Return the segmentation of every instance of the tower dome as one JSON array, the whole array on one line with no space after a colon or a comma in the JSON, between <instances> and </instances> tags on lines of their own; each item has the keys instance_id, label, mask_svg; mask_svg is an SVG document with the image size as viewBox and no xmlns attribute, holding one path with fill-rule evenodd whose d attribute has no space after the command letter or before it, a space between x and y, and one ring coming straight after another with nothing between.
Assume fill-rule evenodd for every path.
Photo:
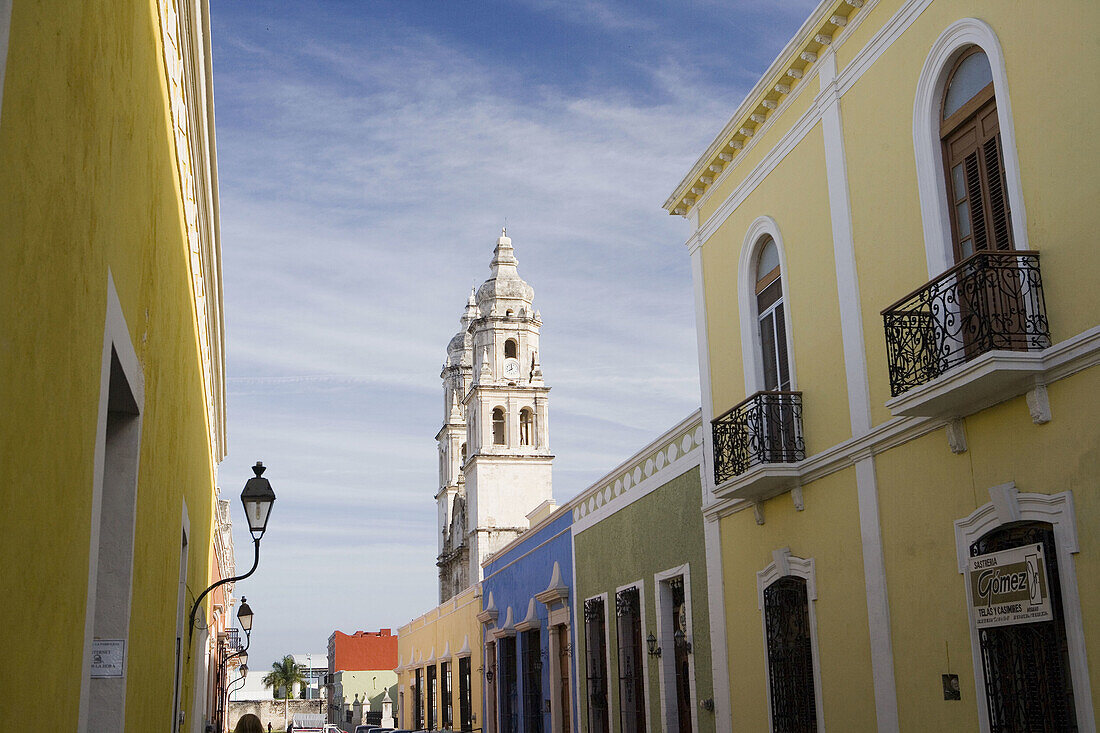
<instances>
[{"instance_id":1,"label":"tower dome","mask_svg":"<svg viewBox=\"0 0 1100 733\"><path fill-rule=\"evenodd\" d=\"M518 261L515 257L510 238L506 237L506 230L502 230L502 234L497 240L493 259L490 264L492 276L481 285L476 294L476 302L482 316L502 315L509 310L529 312L534 296L533 288L520 277L517 270Z\"/></svg>"}]
</instances>

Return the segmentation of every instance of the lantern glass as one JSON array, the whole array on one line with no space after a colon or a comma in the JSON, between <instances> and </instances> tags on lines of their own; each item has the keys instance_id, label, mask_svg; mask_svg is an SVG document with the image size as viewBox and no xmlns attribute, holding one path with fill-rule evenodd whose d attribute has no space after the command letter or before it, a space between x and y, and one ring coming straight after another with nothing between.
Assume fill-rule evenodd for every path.
<instances>
[{"instance_id":1,"label":"lantern glass","mask_svg":"<svg viewBox=\"0 0 1100 733\"><path fill-rule=\"evenodd\" d=\"M261 462L257 462L253 468L255 476L247 481L241 496L250 531L254 539L258 540L264 534L271 510L276 497L268 480L261 476L266 469Z\"/></svg>"},{"instance_id":2,"label":"lantern glass","mask_svg":"<svg viewBox=\"0 0 1100 733\"><path fill-rule=\"evenodd\" d=\"M238 622L242 630L246 632L246 634L250 632L252 625L253 613L245 598L242 597L242 603L238 611L237 616Z\"/></svg>"}]
</instances>

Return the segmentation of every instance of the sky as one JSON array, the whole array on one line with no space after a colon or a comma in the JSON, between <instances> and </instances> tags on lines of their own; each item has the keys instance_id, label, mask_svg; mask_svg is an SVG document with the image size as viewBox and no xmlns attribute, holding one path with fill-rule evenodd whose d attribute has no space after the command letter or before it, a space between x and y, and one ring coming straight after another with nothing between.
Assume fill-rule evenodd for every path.
<instances>
[{"instance_id":1,"label":"sky","mask_svg":"<svg viewBox=\"0 0 1100 733\"><path fill-rule=\"evenodd\" d=\"M260 459L277 495L255 575L235 585L255 612L249 667L263 671L287 653L325 652L331 631L395 629L437 605L436 436L444 417L440 371L470 290L488 278L494 242L505 225L542 317L540 360L548 386L555 500L563 504L700 405L696 336L686 223L660 207L813 8L808 0L571 1L362 0L324 3L211 2L226 350L228 456L218 469L222 496L231 500L238 573L251 567L252 549L238 495Z\"/></svg>"}]
</instances>

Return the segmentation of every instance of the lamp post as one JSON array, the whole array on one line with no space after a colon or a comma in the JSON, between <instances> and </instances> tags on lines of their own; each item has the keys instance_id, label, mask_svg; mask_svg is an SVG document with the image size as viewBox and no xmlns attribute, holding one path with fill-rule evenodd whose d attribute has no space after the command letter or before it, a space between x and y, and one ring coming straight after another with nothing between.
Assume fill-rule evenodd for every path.
<instances>
[{"instance_id":1,"label":"lamp post","mask_svg":"<svg viewBox=\"0 0 1100 733\"><path fill-rule=\"evenodd\" d=\"M253 467L255 476L247 481L241 495L241 499L249 525L249 529L254 541L255 553L254 564L248 572L242 575L221 580L208 587L196 600L190 612L188 656L190 657L191 645L195 624L195 616L202 601L210 592L222 585L244 579L252 575L258 566L260 540L265 532L271 509L276 498L268 480L261 476L267 468L259 460ZM247 632L251 627L251 609L241 625ZM242 620L239 611L237 619ZM242 605L241 612L246 607ZM246 628L243 623L249 624Z\"/></svg>"}]
</instances>

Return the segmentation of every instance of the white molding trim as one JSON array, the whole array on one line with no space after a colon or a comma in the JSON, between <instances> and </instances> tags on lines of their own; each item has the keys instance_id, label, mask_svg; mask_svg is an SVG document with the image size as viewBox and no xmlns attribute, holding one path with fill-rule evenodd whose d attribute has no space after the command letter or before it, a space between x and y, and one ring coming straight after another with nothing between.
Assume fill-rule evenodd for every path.
<instances>
[{"instance_id":1,"label":"white molding trim","mask_svg":"<svg viewBox=\"0 0 1100 733\"><path fill-rule=\"evenodd\" d=\"M87 595L84 628L77 729L79 733L85 733L88 725L91 686L90 669L96 610L95 596L97 583L102 505L103 479L105 464L107 415L113 354L118 359L137 407L137 430L140 437L144 410L144 374L131 340L130 333L111 273L108 267L106 289L105 320L100 370L100 394L94 450L88 565ZM131 650L127 643L127 657Z\"/></svg>"},{"instance_id":2,"label":"white molding trim","mask_svg":"<svg viewBox=\"0 0 1100 733\"><path fill-rule=\"evenodd\" d=\"M869 641L878 731L898 731L900 724L898 710L889 604L878 497L877 481L873 456L868 452L864 457L856 460L855 465L862 554L868 621Z\"/></svg>"},{"instance_id":3,"label":"white molding trim","mask_svg":"<svg viewBox=\"0 0 1100 733\"><path fill-rule=\"evenodd\" d=\"M756 278L756 264L762 239L768 235L774 240L779 260L781 289L784 307L785 334L792 391L797 390L797 385L790 294L788 286L789 275L782 236L774 219L765 215L755 219L746 232L739 257L737 290L744 378L746 395L751 395L765 388L755 292Z\"/></svg>"},{"instance_id":4,"label":"white molding trim","mask_svg":"<svg viewBox=\"0 0 1100 733\"><path fill-rule=\"evenodd\" d=\"M758 609L760 614L764 653L765 684L769 726L769 730L773 730L770 675L770 668L768 663L767 630L764 608L764 592L766 588L783 577L794 576L806 580L807 602L811 636L812 658L815 695L815 707L818 731L825 731L819 652L815 608L817 596L814 559L806 559L793 556L789 548L785 547L773 551L773 561L763 569L757 572Z\"/></svg>"},{"instance_id":5,"label":"white molding trim","mask_svg":"<svg viewBox=\"0 0 1100 733\"><path fill-rule=\"evenodd\" d=\"M718 516L703 517L703 525L707 581L712 677L712 697L714 704L715 725L717 730L732 730L732 701L729 677L724 577L721 542L721 529Z\"/></svg>"},{"instance_id":6,"label":"white molding trim","mask_svg":"<svg viewBox=\"0 0 1100 733\"><path fill-rule=\"evenodd\" d=\"M11 16L13 0L0 0L0 121L2 121L3 97L5 73L9 45Z\"/></svg>"},{"instance_id":7,"label":"white molding trim","mask_svg":"<svg viewBox=\"0 0 1100 733\"><path fill-rule=\"evenodd\" d=\"M667 581L679 577L683 577L686 621L687 625L686 640L693 645L688 666L689 684L689 707L692 711L691 720L693 733L699 733L698 697L696 686L693 615L690 575L690 564L686 563L677 567L654 573L655 605L658 645L669 653L663 653L659 660L659 705L663 727L667 731L678 730L678 705L675 678L675 651L674 630L670 632L664 623L671 594Z\"/></svg>"},{"instance_id":8,"label":"white molding trim","mask_svg":"<svg viewBox=\"0 0 1100 733\"><path fill-rule=\"evenodd\" d=\"M965 575L970 545L986 534L1005 524L1018 521L1044 522L1052 525L1055 537L1064 618L1078 726L1083 732L1097 729L1089 678L1085 638L1078 583L1073 555L1079 552L1076 517L1072 491L1053 494L1021 493L1012 482L989 488L991 501L975 510L967 517L954 522L958 570ZM975 684L980 730L989 731L988 709L978 632L973 617L968 613ZM971 587L965 583L967 609L972 605Z\"/></svg>"},{"instance_id":9,"label":"white molding trim","mask_svg":"<svg viewBox=\"0 0 1100 733\"><path fill-rule=\"evenodd\" d=\"M836 59L834 50L826 48L819 62L820 93L826 174L838 299L841 324L841 335L849 406L851 435L858 436L868 432L872 425L870 394L858 276L856 264L850 196L843 129L836 78Z\"/></svg>"},{"instance_id":10,"label":"white molding trim","mask_svg":"<svg viewBox=\"0 0 1100 733\"><path fill-rule=\"evenodd\" d=\"M713 434L711 426L714 417L711 382L708 327L706 307L705 284L701 250L695 245L690 254L694 302L700 387L700 416L703 429L703 455L701 459L701 500L705 505L709 500L714 488L713 453Z\"/></svg>"},{"instance_id":11,"label":"white molding trim","mask_svg":"<svg viewBox=\"0 0 1100 733\"><path fill-rule=\"evenodd\" d=\"M940 101L952 63L965 48L976 44L987 54L992 72L1015 249L1028 250L1027 220L1004 56L996 32L985 22L975 18L963 18L949 25L934 43L926 59L918 81L913 114L913 138L928 271L930 280L954 265L951 229L940 141Z\"/></svg>"}]
</instances>

